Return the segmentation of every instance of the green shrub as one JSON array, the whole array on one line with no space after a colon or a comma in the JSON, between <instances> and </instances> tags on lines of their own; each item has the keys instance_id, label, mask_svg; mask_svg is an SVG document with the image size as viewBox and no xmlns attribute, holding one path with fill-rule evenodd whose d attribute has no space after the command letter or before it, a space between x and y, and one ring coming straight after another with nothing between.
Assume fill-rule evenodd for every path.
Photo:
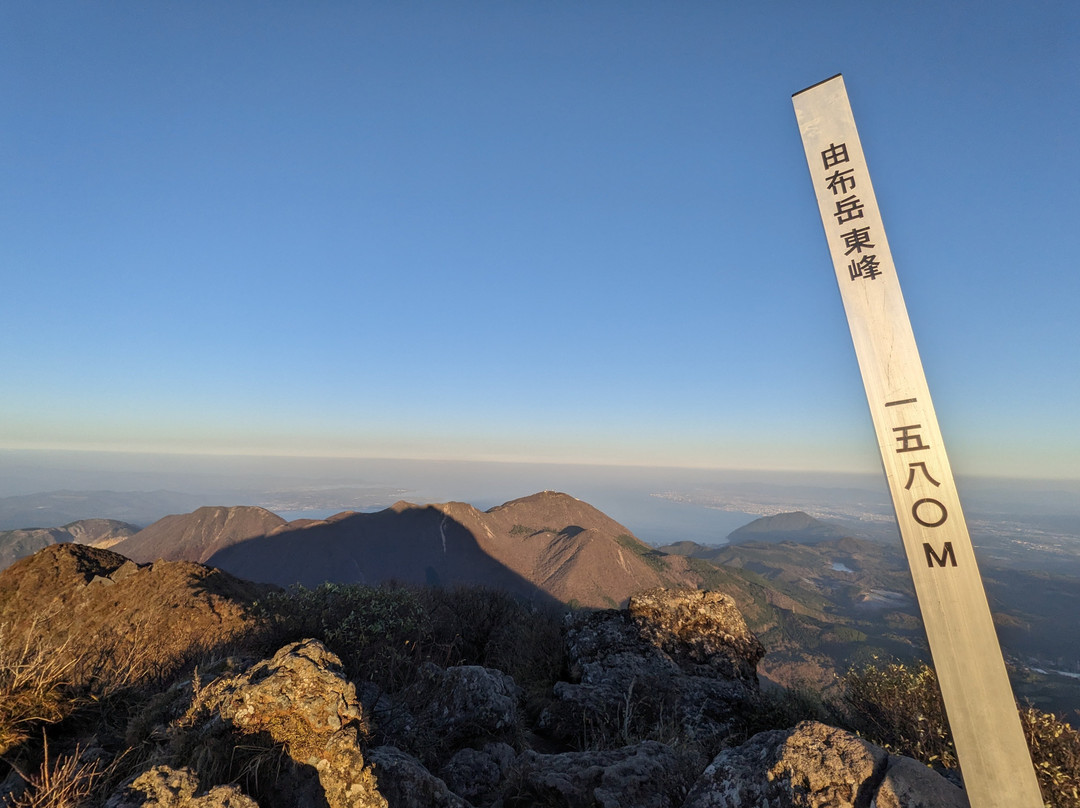
<instances>
[{"instance_id":1,"label":"green shrub","mask_svg":"<svg viewBox=\"0 0 1080 808\"><path fill-rule=\"evenodd\" d=\"M412 589L401 587L374 587L356 584L343 585L325 582L312 589L297 585L284 592L271 593L255 605L255 611L270 622L273 642L281 644L307 638L317 638L341 658L350 677L359 680L370 680L389 690L397 689L409 681L430 643L430 626L422 602Z\"/></svg>"},{"instance_id":2,"label":"green shrub","mask_svg":"<svg viewBox=\"0 0 1080 808\"><path fill-rule=\"evenodd\" d=\"M957 760L935 672L926 664L908 666L894 662L883 667L873 664L849 672L844 679L844 696L851 726L869 740L897 753L916 758L926 763L956 768ZM1080 808L1080 733L1053 715L1029 707L1020 711L1020 717L1044 799L1054 808Z\"/></svg>"},{"instance_id":3,"label":"green shrub","mask_svg":"<svg viewBox=\"0 0 1080 808\"><path fill-rule=\"evenodd\" d=\"M929 764L937 763L948 768L956 768L957 761L935 672L928 665L908 666L898 662L881 667L872 664L848 672L844 679L844 700L851 712L851 721L854 729L872 741L895 753L915 758Z\"/></svg>"},{"instance_id":4,"label":"green shrub","mask_svg":"<svg viewBox=\"0 0 1080 808\"><path fill-rule=\"evenodd\" d=\"M1027 738L1043 794L1054 808L1080 808L1080 733L1053 715L1029 707L1020 711L1021 721Z\"/></svg>"}]
</instances>

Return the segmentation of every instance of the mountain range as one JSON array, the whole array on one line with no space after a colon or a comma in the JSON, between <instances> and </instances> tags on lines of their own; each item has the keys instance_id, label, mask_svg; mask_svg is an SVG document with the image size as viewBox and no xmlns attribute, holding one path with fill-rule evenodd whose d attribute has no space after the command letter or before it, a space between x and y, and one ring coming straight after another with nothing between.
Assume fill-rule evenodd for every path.
<instances>
[{"instance_id":1,"label":"mountain range","mask_svg":"<svg viewBox=\"0 0 1080 808\"><path fill-rule=\"evenodd\" d=\"M464 502L418 505L402 501L376 513L343 512L323 520L287 521L259 507L201 508L189 514L166 517L115 546L114 550L138 562L166 559L207 563L245 579L280 584L314 586L325 581L374 584L389 580L432 585L482 584L540 600L552 600L589 607L618 607L637 591L660 585L695 585L701 582L685 558L667 557L642 543L624 526L585 502L563 493L546 491L482 511Z\"/></svg>"},{"instance_id":2,"label":"mountain range","mask_svg":"<svg viewBox=\"0 0 1080 808\"><path fill-rule=\"evenodd\" d=\"M733 533L729 544L717 547L682 541L655 549L638 540L628 528L590 505L564 493L545 491L483 511L460 501L422 506L402 501L377 513L343 512L325 519L288 521L258 506L206 507L161 519L140 531L123 523L92 519L58 528L0 533L0 559L5 567L16 556L57 541L103 545L141 564L160 559L208 564L247 580L287 586L294 584L400 582L437 585L479 584L515 593L537 603L560 603L593 608L619 607L637 592L656 586L688 586L729 593L769 652L758 669L764 677L784 685L803 681L827 689L852 665L874 658L928 659L918 606L900 545L847 536L833 526L799 512L762 518ZM1080 676L1075 676L1080 630L1070 616L1080 609L1080 587L1073 576L1025 569L989 557L983 565L983 578L1017 692L1040 706L1069 714L1080 702Z\"/></svg>"},{"instance_id":3,"label":"mountain range","mask_svg":"<svg viewBox=\"0 0 1080 808\"><path fill-rule=\"evenodd\" d=\"M20 558L31 555L41 549L52 544L73 542L98 547L110 547L139 532L139 527L126 522L110 519L84 519L71 522L60 527L42 528L28 528L0 531L0 571Z\"/></svg>"}]
</instances>

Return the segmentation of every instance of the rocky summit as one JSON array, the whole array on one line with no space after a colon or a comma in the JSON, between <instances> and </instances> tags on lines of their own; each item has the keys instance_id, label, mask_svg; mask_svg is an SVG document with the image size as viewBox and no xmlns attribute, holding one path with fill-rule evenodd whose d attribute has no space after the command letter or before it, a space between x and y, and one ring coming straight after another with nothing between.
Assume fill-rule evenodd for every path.
<instances>
[{"instance_id":1,"label":"rocky summit","mask_svg":"<svg viewBox=\"0 0 1080 808\"><path fill-rule=\"evenodd\" d=\"M534 805L579 808L870 808L949 808L967 805L962 790L923 764L886 751L842 729L814 721L784 722L756 677L763 650L729 595L686 588L656 587L634 594L623 609L555 611L496 590L331 585L287 592L254 585L192 562L136 563L108 551L65 544L46 548L0 574L0 682L7 698L0 706L0 799L6 805L208 808L385 808L521 808ZM126 632L138 634L134 647L117 639Z\"/></svg>"}]
</instances>

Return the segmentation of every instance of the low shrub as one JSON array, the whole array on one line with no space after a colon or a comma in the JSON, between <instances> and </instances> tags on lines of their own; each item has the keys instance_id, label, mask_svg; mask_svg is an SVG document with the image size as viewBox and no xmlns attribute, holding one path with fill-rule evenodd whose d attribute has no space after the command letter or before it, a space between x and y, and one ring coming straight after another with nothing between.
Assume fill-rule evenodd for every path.
<instances>
[{"instance_id":1,"label":"low shrub","mask_svg":"<svg viewBox=\"0 0 1080 808\"><path fill-rule=\"evenodd\" d=\"M524 602L505 591L477 586L463 586L450 589L425 589L420 594L431 622L432 637L437 647L445 649L445 665L473 664L497 669L511 676L525 692L529 701L547 692L559 677L565 664L565 650L562 638L562 618L566 610L537 606Z\"/></svg>"},{"instance_id":2,"label":"low shrub","mask_svg":"<svg viewBox=\"0 0 1080 808\"><path fill-rule=\"evenodd\" d=\"M371 681L390 692L397 692L412 683L423 662L431 662L443 667L466 664L496 668L511 676L527 692L550 688L562 670L564 654L561 636L561 612L532 606L503 591L468 585L449 589L327 584L310 589L300 586L269 595L256 604L256 611L270 623L273 641L279 645L311 636L322 641L343 660L348 675L356 681Z\"/></svg>"},{"instance_id":3,"label":"low shrub","mask_svg":"<svg viewBox=\"0 0 1080 808\"><path fill-rule=\"evenodd\" d=\"M944 705L934 670L925 664L915 666L893 663L881 666L872 663L859 669L851 669L844 678L844 701L850 712L850 722L857 732L892 752L948 768L957 767L955 750L946 719Z\"/></svg>"},{"instance_id":4,"label":"low shrub","mask_svg":"<svg viewBox=\"0 0 1080 808\"><path fill-rule=\"evenodd\" d=\"M1044 795L1055 808L1080 808L1080 733L1054 715L1028 707L1020 711L1021 721L1028 741L1036 771Z\"/></svg>"},{"instance_id":5,"label":"low shrub","mask_svg":"<svg viewBox=\"0 0 1080 808\"><path fill-rule=\"evenodd\" d=\"M413 589L393 586L375 587L357 584L343 585L328 582L311 589L299 585L282 592L270 593L254 605L255 613L269 622L272 642L277 646L307 638L317 638L340 657L350 678L359 681L371 681L392 692L409 683L418 665L431 650L430 622L420 599Z\"/></svg>"},{"instance_id":6,"label":"low shrub","mask_svg":"<svg viewBox=\"0 0 1080 808\"><path fill-rule=\"evenodd\" d=\"M844 680L847 717L852 727L869 740L894 752L948 768L956 768L958 764L935 672L927 664L907 665L895 663L882 666L871 664L848 673ZM1080 734L1057 716L1028 707L1020 710L1020 717L1044 799L1054 808L1080 808Z\"/></svg>"}]
</instances>

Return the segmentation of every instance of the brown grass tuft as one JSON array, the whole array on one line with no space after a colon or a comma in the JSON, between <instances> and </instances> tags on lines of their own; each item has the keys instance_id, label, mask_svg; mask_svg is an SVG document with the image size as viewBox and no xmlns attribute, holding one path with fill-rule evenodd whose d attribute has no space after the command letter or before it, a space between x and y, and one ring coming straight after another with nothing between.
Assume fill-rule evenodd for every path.
<instances>
[{"instance_id":1,"label":"brown grass tuft","mask_svg":"<svg viewBox=\"0 0 1080 808\"><path fill-rule=\"evenodd\" d=\"M28 787L22 794L12 799L9 805L13 808L79 808L99 804L102 796L100 787L108 782L112 766L103 768L97 760L85 761L81 759L80 748L76 747L72 754L58 756L54 761L49 760L47 739L44 746L44 759L37 774L24 776Z\"/></svg>"},{"instance_id":2,"label":"brown grass tuft","mask_svg":"<svg viewBox=\"0 0 1080 808\"><path fill-rule=\"evenodd\" d=\"M9 625L0 625L0 756L25 742L35 727L60 721L76 708L71 692L75 660L46 643L35 624L20 637L13 637Z\"/></svg>"}]
</instances>

